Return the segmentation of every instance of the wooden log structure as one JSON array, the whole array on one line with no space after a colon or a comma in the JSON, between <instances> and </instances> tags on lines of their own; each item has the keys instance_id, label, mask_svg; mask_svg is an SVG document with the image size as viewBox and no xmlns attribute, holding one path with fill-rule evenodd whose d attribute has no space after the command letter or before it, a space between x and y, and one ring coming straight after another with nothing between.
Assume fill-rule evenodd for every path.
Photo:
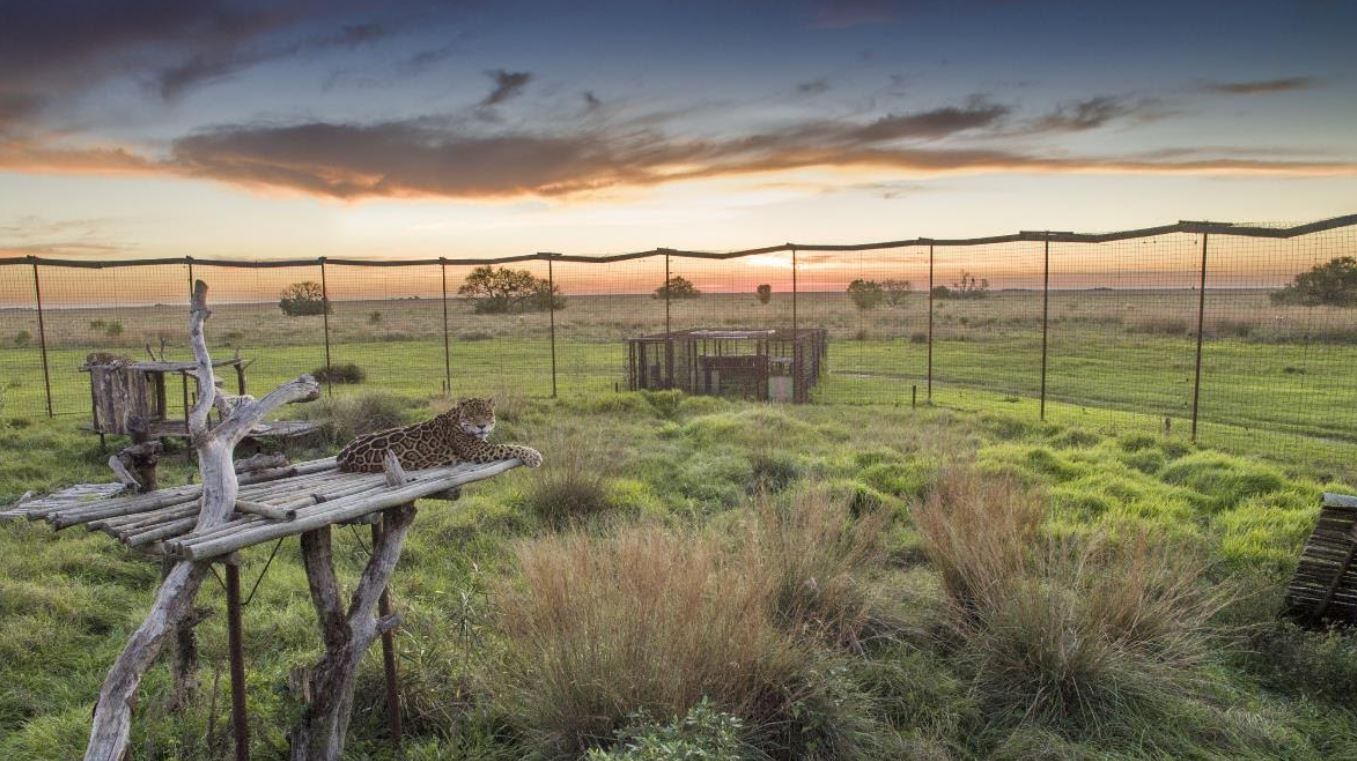
<instances>
[{"instance_id":1,"label":"wooden log structure","mask_svg":"<svg viewBox=\"0 0 1357 761\"><path fill-rule=\"evenodd\" d=\"M189 330L198 395L187 420L201 475L200 483L155 489L153 447L132 451L110 462L119 482L77 485L36 499L29 495L0 513L0 520L42 520L59 529L78 525L109 534L127 546L163 559L163 577L150 611L110 669L97 699L85 761L120 761L127 754L132 711L140 681L167 643L174 641L175 703L192 690L197 652L191 628L206 614L192 603L213 562L227 562L228 598L236 759L248 759L248 725L245 720L239 589L238 550L290 536L299 535L312 598L321 624L326 653L311 673L308 704L291 734L293 760L337 761L342 755L359 660L375 638L384 638L393 739L400 738L391 631L400 621L390 610L386 590L414 516L416 499L456 499L463 485L496 476L522 464L517 459L481 464L460 464L405 473L390 456L384 473L344 473L331 457L291 465L277 455L259 455L237 462L232 459L236 445L249 436L266 414L283 404L318 398L319 386L309 375L285 384L260 399L237 399L220 423L209 425L218 387L203 330L208 315L205 283L196 281L190 313ZM331 525L358 522L373 523L373 554L346 609L342 605L330 554Z\"/></svg>"},{"instance_id":2,"label":"wooden log structure","mask_svg":"<svg viewBox=\"0 0 1357 761\"><path fill-rule=\"evenodd\" d=\"M1321 509L1315 528L1306 543L1287 592L1285 607L1287 616L1306 626L1357 625L1357 496L1326 493L1321 496Z\"/></svg>"}]
</instances>

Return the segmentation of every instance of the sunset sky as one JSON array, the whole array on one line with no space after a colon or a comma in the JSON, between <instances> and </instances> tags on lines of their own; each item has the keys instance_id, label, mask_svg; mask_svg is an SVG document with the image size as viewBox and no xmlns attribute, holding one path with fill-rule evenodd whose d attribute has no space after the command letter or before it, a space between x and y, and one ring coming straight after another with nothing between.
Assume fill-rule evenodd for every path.
<instances>
[{"instance_id":1,"label":"sunset sky","mask_svg":"<svg viewBox=\"0 0 1357 761\"><path fill-rule=\"evenodd\" d=\"M1357 210L1357 3L1319 0L1288 2L1046 2L1015 0L804 2L293 2L0 2L0 254L75 257L474 257L549 251L585 254L665 247L723 250L792 241L847 242L920 236L969 236L1037 229L1092 231L1196 219L1305 222Z\"/></svg>"}]
</instances>

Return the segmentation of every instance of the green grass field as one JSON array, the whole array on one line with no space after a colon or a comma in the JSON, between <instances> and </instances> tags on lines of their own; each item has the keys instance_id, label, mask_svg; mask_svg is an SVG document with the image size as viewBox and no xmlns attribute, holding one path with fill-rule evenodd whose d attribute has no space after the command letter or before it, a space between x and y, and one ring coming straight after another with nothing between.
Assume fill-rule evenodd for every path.
<instances>
[{"instance_id":1,"label":"green grass field","mask_svg":"<svg viewBox=\"0 0 1357 761\"><path fill-rule=\"evenodd\" d=\"M468 489L461 503L423 502L392 591L407 622L398 638L408 739L404 758L517 758L554 754L519 683L527 652L501 602L515 594L522 552L548 552L564 530L560 504L588 505L580 530L604 551L611 533L645 525L693 536L735 537L759 486L774 489L773 502L817 486L863 510L882 511L882 554L863 559L851 574L885 628L860 647L788 635L797 661L796 734L800 757L831 758L1329 758L1352 756L1357 722L1350 681L1357 672L1357 643L1347 636L1304 633L1274 621L1287 575L1313 522L1320 489L1353 490L1353 469L1253 435L1233 439L1235 455L1198 447L1125 413L1053 404L1049 422L1037 422L1033 403L982 392L941 392L946 408L915 409L893 404L777 406L660 394L574 393L557 401L510 394L502 403L500 439L537 444L561 471L520 472ZM1171 689L1124 695L1095 718L1025 718L939 627L947 612L934 567L924 560L909 509L928 496L943 473L964 465L991 479L1015 478L1040 497L1046 532L1059 537L1145 529L1204 561L1203 588L1229 588L1232 602L1211 619L1215 635L1201 660L1174 669ZM158 569L98 534L56 534L43 525L5 524L0 530L0 756L19 760L78 757L101 676L148 606ZM298 703L289 677L318 654L317 633L295 542L286 542L245 615L254 757L282 759ZM229 758L223 615L201 625L204 693L180 716L166 713L167 673L157 666L143 685L132 750L137 758ZM105 476L104 455L73 419L38 420L0 436L0 498ZM347 758L396 758L382 740L380 658L368 659L361 679ZM621 745L607 758L785 757L756 718L719 703L735 717L726 729L755 755L624 756ZM364 560L361 537L344 529L336 536L340 572L351 579ZM652 706L634 736L664 738L671 718ZM246 552L244 578L250 584L263 569L269 547ZM168 484L188 478L187 462L170 456L161 470ZM392 383L415 400L407 416L422 417L428 389ZM565 473L598 470L597 495ZM222 590L209 583L200 601L220 611ZM643 695L649 676L608 672L608 681L633 679ZM707 743L691 729L675 731L682 747Z\"/></svg>"}]
</instances>

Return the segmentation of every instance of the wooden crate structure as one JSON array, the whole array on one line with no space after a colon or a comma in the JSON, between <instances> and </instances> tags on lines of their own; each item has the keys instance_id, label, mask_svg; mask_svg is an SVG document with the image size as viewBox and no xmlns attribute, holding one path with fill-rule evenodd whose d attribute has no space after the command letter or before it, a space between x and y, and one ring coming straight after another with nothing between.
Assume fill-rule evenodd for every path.
<instances>
[{"instance_id":1,"label":"wooden crate structure","mask_svg":"<svg viewBox=\"0 0 1357 761\"><path fill-rule=\"evenodd\" d=\"M1286 614L1305 626L1357 625L1357 496L1326 493L1321 496L1321 510L1314 530L1306 543L1286 596Z\"/></svg>"},{"instance_id":2,"label":"wooden crate structure","mask_svg":"<svg viewBox=\"0 0 1357 761\"><path fill-rule=\"evenodd\" d=\"M758 400L809 402L810 390L819 382L827 352L827 330L816 329L697 329L671 332L628 339L628 390L679 389L689 393L728 396Z\"/></svg>"}]
</instances>

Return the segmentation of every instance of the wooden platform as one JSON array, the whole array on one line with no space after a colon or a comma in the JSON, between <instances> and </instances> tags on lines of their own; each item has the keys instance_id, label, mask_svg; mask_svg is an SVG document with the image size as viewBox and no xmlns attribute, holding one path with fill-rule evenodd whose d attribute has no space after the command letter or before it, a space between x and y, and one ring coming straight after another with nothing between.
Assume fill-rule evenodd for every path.
<instances>
[{"instance_id":1,"label":"wooden platform","mask_svg":"<svg viewBox=\"0 0 1357 761\"><path fill-rule=\"evenodd\" d=\"M338 470L333 457L313 461L241 475L237 509L229 521L202 533L195 533L201 486L196 484L167 488L144 494L122 495L117 484L80 485L40 498L23 501L0 513L0 519L45 520L57 529L78 525L107 533L127 545L149 553L178 559L203 560L225 555L246 547L334 524L354 522L379 511L457 489L463 485L490 478L522 465L517 459L481 464L463 464L408 472L406 483L390 487L385 473L343 473Z\"/></svg>"},{"instance_id":2,"label":"wooden platform","mask_svg":"<svg viewBox=\"0 0 1357 761\"><path fill-rule=\"evenodd\" d=\"M1324 493L1321 499L1321 511L1314 530L1306 544L1286 596L1286 612L1289 617L1305 625L1357 625L1357 496Z\"/></svg>"}]
</instances>

